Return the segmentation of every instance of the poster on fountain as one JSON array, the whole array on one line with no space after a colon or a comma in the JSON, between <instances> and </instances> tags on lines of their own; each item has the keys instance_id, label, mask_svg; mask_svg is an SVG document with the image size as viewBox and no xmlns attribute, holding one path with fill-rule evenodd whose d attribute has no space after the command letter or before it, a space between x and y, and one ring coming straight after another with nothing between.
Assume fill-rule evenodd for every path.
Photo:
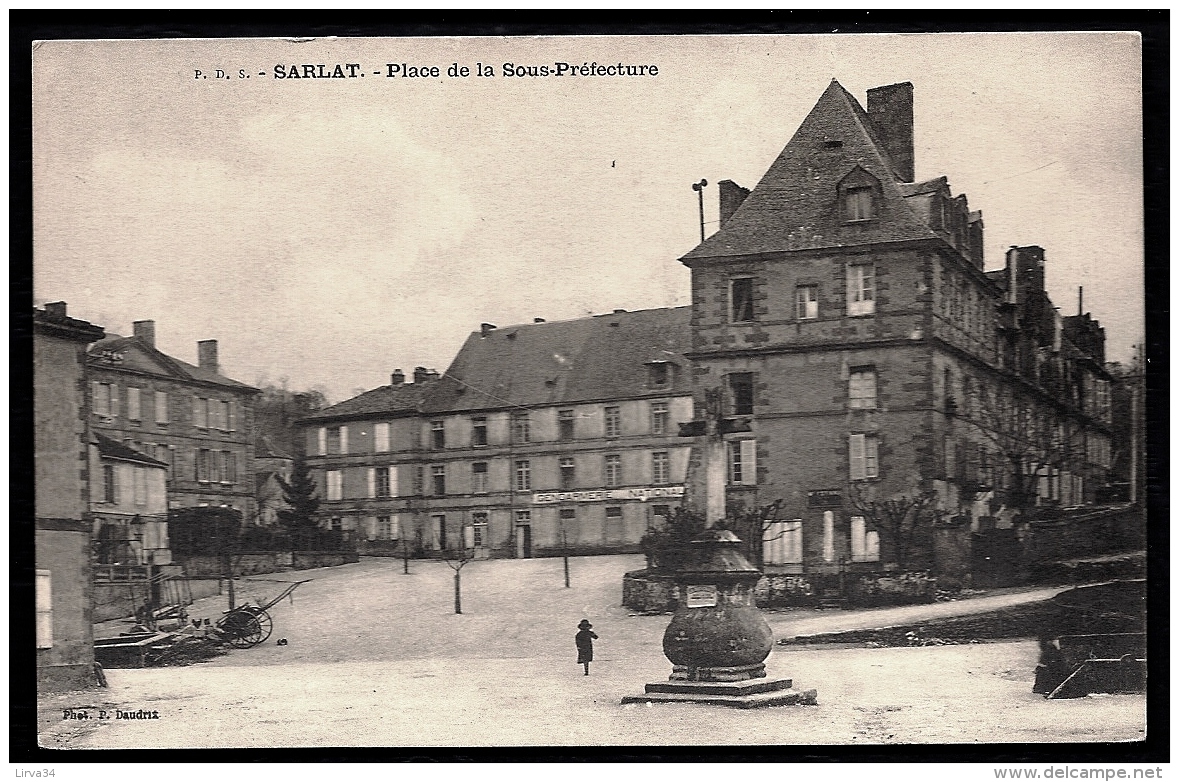
<instances>
[{"instance_id":1,"label":"poster on fountain","mask_svg":"<svg viewBox=\"0 0 1179 782\"><path fill-rule=\"evenodd\" d=\"M245 27L72 31L30 27L31 158L12 169L29 202L37 447L26 482L36 489L35 558L27 577L29 680L37 673L40 745L65 750L384 748L395 756L555 747L570 753L663 747L706 736L708 746L759 745L776 758L837 756L842 746L941 747L963 743L1137 746L1146 739L1145 278L1157 105L1144 102L1143 81L1157 78L1157 28L1109 17L1087 32L922 33L881 23L868 35L782 30L574 35L578 31L450 28L261 30ZM621 703L674 673L662 638L682 600L693 622L756 608L773 634L769 657L710 669L755 678L712 687L756 694L758 675L818 691L818 704L726 709L724 702ZM734 628L697 633L736 657L762 639ZM676 586L687 562L701 568L702 539L716 542L707 585ZM716 399L718 446L705 454L704 397Z\"/></svg>"}]
</instances>

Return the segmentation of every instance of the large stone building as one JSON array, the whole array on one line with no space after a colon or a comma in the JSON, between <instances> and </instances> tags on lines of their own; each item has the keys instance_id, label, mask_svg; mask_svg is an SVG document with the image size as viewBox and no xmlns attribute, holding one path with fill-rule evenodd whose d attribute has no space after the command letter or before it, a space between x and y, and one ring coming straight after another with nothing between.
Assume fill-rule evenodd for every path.
<instances>
[{"instance_id":1,"label":"large stone building","mask_svg":"<svg viewBox=\"0 0 1179 782\"><path fill-rule=\"evenodd\" d=\"M162 353L155 346L155 321L136 321L133 337L110 335L90 348L87 363L93 407L90 421L95 431L168 465L167 495L170 507L229 506L242 512L246 523L256 523L254 464L253 403L258 390L220 374L216 339L198 342L198 365L193 365Z\"/></svg>"},{"instance_id":2,"label":"large stone building","mask_svg":"<svg viewBox=\"0 0 1179 782\"><path fill-rule=\"evenodd\" d=\"M103 337L103 329L68 316L65 302L56 302L34 312L33 335L34 369L35 580L36 619L35 634L38 689L48 690L76 689L95 683L92 621L91 524L87 515L91 476L89 457L89 411L85 375L86 345ZM28 638L18 631L13 638Z\"/></svg>"},{"instance_id":3,"label":"large stone building","mask_svg":"<svg viewBox=\"0 0 1179 782\"><path fill-rule=\"evenodd\" d=\"M649 526L659 523L682 498L691 442L678 437L678 423L692 419L689 366L681 354L688 348L689 307L608 314L562 322L542 322L499 328L487 324L472 334L443 376L419 368L411 385L397 371L391 383L305 418L308 460L320 485L321 510L331 527L352 530L374 551L384 541L409 541L415 550L474 549L477 556L531 557L567 551L584 554L635 550Z\"/></svg>"},{"instance_id":4,"label":"large stone building","mask_svg":"<svg viewBox=\"0 0 1179 782\"><path fill-rule=\"evenodd\" d=\"M707 389L723 389L730 415L751 419L750 432L730 434L730 475L738 471L745 479L729 488L729 501L757 507L781 499L783 519L772 548L781 570L822 578L894 565L902 569L929 566L930 545L920 527L954 522L977 529L1006 525L1038 504L1071 505L1089 502L1106 479L1109 454L1109 378L1103 367L1104 331L1086 315L1062 319L1044 292L1045 251L1038 247L1012 247L1001 270L985 270L982 216L942 178L914 181L913 85L904 83L869 90L867 110L834 80L752 192L729 181L720 182L720 228L680 260L692 270L692 359L697 403ZM932 498L917 524L889 520L886 501Z\"/></svg>"}]
</instances>

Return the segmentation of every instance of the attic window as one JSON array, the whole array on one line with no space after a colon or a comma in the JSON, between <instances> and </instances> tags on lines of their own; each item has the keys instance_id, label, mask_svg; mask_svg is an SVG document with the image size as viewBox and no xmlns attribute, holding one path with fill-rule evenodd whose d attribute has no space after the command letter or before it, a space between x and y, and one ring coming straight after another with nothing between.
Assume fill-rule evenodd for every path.
<instances>
[{"instance_id":1,"label":"attic window","mask_svg":"<svg viewBox=\"0 0 1179 782\"><path fill-rule=\"evenodd\" d=\"M834 139L826 139L823 143L824 148L833 149L841 148L843 144L842 140Z\"/></svg>"},{"instance_id":2,"label":"attic window","mask_svg":"<svg viewBox=\"0 0 1179 782\"><path fill-rule=\"evenodd\" d=\"M663 388L667 386L669 382L669 366L668 362L660 361L648 362L648 380L650 388Z\"/></svg>"},{"instance_id":3,"label":"attic window","mask_svg":"<svg viewBox=\"0 0 1179 782\"><path fill-rule=\"evenodd\" d=\"M859 222L874 219L878 214L882 194L880 181L869 172L857 165L843 179L838 185L839 207L844 222Z\"/></svg>"},{"instance_id":4,"label":"attic window","mask_svg":"<svg viewBox=\"0 0 1179 782\"><path fill-rule=\"evenodd\" d=\"M845 219L849 221L856 221L869 220L875 216L872 189L868 187L848 188L844 194L844 209Z\"/></svg>"}]
</instances>

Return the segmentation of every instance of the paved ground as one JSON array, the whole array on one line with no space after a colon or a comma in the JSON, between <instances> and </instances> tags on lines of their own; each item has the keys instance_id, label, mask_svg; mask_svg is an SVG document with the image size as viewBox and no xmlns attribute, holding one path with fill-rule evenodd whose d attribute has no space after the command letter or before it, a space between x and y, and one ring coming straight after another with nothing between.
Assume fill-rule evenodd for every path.
<instances>
[{"instance_id":1,"label":"paved ground","mask_svg":"<svg viewBox=\"0 0 1179 782\"><path fill-rule=\"evenodd\" d=\"M50 697L43 700L41 742L50 747L454 746L684 744L703 734L722 744L901 743L1134 740L1144 735L1145 697L1124 695L1049 702L1030 692L1038 648L1031 642L891 649L777 648L767 663L771 675L793 677L798 687L818 689L820 705L743 712L696 705L620 706L621 696L641 692L644 682L665 679L670 668L660 649L666 617L635 616L619 606L622 574L643 564L640 556L572 559L573 589L563 589L560 559L474 562L463 570L463 616L453 614L452 573L444 563L414 562L407 577L399 561L374 559L347 566L279 575L282 579L315 578L273 611L276 632L268 643L189 667L108 671L110 689ZM768 616L778 637L911 621L1046 597L1052 590L1000 595L955 603L861 612L794 610ZM159 720L61 721L61 709L83 707L157 710ZM589 617L599 635L591 677L582 677L571 639L581 617ZM194 605L191 616L215 616L224 608L223 597ZM248 587L264 598L282 586L257 580Z\"/></svg>"}]
</instances>

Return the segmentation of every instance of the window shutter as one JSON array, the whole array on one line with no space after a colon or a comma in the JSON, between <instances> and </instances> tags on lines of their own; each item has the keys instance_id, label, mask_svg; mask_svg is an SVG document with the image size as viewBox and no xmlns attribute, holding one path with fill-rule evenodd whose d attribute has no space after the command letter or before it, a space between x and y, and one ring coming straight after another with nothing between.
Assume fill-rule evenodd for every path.
<instances>
[{"instance_id":1,"label":"window shutter","mask_svg":"<svg viewBox=\"0 0 1179 782\"><path fill-rule=\"evenodd\" d=\"M228 431L235 431L235 415L234 402L231 400L225 402L226 418L227 418L226 427Z\"/></svg>"},{"instance_id":2,"label":"window shutter","mask_svg":"<svg viewBox=\"0 0 1179 782\"><path fill-rule=\"evenodd\" d=\"M155 394L155 419L157 423L167 423L169 419L168 416L168 396L166 392L158 391Z\"/></svg>"},{"instance_id":3,"label":"window shutter","mask_svg":"<svg viewBox=\"0 0 1179 782\"><path fill-rule=\"evenodd\" d=\"M101 402L102 384L97 381L92 381L92 411L96 413L101 413L105 409Z\"/></svg>"},{"instance_id":4,"label":"window shutter","mask_svg":"<svg viewBox=\"0 0 1179 782\"><path fill-rule=\"evenodd\" d=\"M851 529L850 536L851 554L853 561L863 561L865 553L865 519L861 516L853 516L851 519Z\"/></svg>"},{"instance_id":5,"label":"window shutter","mask_svg":"<svg viewBox=\"0 0 1179 782\"><path fill-rule=\"evenodd\" d=\"M831 511L824 511L823 516L823 559L827 562L833 562L835 558L834 527L834 513Z\"/></svg>"},{"instance_id":6,"label":"window shutter","mask_svg":"<svg viewBox=\"0 0 1179 782\"><path fill-rule=\"evenodd\" d=\"M746 485L755 485L757 481L756 452L756 440L752 439L740 440L740 447L742 471L742 483Z\"/></svg>"},{"instance_id":7,"label":"window shutter","mask_svg":"<svg viewBox=\"0 0 1179 782\"><path fill-rule=\"evenodd\" d=\"M108 385L110 393L110 416L117 418L119 414L119 395L118 386L112 383Z\"/></svg>"},{"instance_id":8,"label":"window shutter","mask_svg":"<svg viewBox=\"0 0 1179 782\"><path fill-rule=\"evenodd\" d=\"M370 466L367 470L367 497L372 498L376 496L375 490L376 484L375 468Z\"/></svg>"},{"instance_id":9,"label":"window shutter","mask_svg":"<svg viewBox=\"0 0 1179 782\"><path fill-rule=\"evenodd\" d=\"M865 558L869 561L879 561L879 535L877 531L870 531L866 533L865 550Z\"/></svg>"},{"instance_id":10,"label":"window shutter","mask_svg":"<svg viewBox=\"0 0 1179 782\"><path fill-rule=\"evenodd\" d=\"M464 548L471 549L469 548L474 548L474 529L470 526L465 526L463 529Z\"/></svg>"},{"instance_id":11,"label":"window shutter","mask_svg":"<svg viewBox=\"0 0 1179 782\"><path fill-rule=\"evenodd\" d=\"M52 618L53 612L51 570L37 570L35 584L36 626L36 645L38 649L53 647L53 635Z\"/></svg>"},{"instance_id":12,"label":"window shutter","mask_svg":"<svg viewBox=\"0 0 1179 782\"><path fill-rule=\"evenodd\" d=\"M389 450L389 423L376 423L374 433L374 450L377 452L384 452Z\"/></svg>"},{"instance_id":13,"label":"window shutter","mask_svg":"<svg viewBox=\"0 0 1179 782\"><path fill-rule=\"evenodd\" d=\"M326 427L320 427L318 430L318 455L325 455L327 450L326 445L327 438L326 435Z\"/></svg>"},{"instance_id":14,"label":"window shutter","mask_svg":"<svg viewBox=\"0 0 1179 782\"><path fill-rule=\"evenodd\" d=\"M346 454L349 452L348 445L348 425L340 425L340 454Z\"/></svg>"},{"instance_id":15,"label":"window shutter","mask_svg":"<svg viewBox=\"0 0 1179 782\"><path fill-rule=\"evenodd\" d=\"M865 478L864 438L864 434L852 434L849 439L849 454L850 480L861 480Z\"/></svg>"}]
</instances>

